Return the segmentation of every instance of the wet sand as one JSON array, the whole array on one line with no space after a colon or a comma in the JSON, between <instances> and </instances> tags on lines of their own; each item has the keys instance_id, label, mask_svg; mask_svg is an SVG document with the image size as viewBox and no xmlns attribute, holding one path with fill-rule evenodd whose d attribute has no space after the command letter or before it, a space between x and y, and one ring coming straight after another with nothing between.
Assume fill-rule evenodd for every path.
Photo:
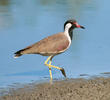
<instances>
[{"instance_id":1,"label":"wet sand","mask_svg":"<svg viewBox=\"0 0 110 100\"><path fill-rule=\"evenodd\" d=\"M7 95L3 96L0 97L0 100L110 100L110 78L98 77L99 78L85 79L80 78L78 79L71 79L60 81L54 81L53 84L48 83L34 84L30 85L26 85L22 88L15 89L13 88Z\"/></svg>"}]
</instances>

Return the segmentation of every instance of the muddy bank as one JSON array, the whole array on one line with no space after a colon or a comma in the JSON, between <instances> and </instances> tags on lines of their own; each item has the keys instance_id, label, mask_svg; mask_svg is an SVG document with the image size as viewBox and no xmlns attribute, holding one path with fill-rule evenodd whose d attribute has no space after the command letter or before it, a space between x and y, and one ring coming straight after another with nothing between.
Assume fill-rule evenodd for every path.
<instances>
[{"instance_id":1,"label":"muddy bank","mask_svg":"<svg viewBox=\"0 0 110 100\"><path fill-rule=\"evenodd\" d=\"M22 88L16 89L12 89L7 95L0 97L0 100L110 100L110 78L99 77L101 78L88 79L90 80L82 79L72 79L61 81L56 81L52 84L48 83L36 84L31 85L27 85Z\"/></svg>"}]
</instances>

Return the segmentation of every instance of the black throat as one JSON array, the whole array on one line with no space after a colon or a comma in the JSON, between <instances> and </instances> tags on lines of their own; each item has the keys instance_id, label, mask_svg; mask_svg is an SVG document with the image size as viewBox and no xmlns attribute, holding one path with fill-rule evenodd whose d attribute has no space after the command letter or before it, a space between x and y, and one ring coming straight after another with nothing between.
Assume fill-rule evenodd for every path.
<instances>
[{"instance_id":1,"label":"black throat","mask_svg":"<svg viewBox=\"0 0 110 100\"><path fill-rule=\"evenodd\" d=\"M72 41L73 35L73 29L76 27L71 26L73 27L69 28L68 32L71 39Z\"/></svg>"},{"instance_id":2,"label":"black throat","mask_svg":"<svg viewBox=\"0 0 110 100\"><path fill-rule=\"evenodd\" d=\"M72 23L67 21L64 25L64 31L66 27L66 25L69 23L73 25L68 29L68 31L69 35L72 41L73 35L73 29L77 28L76 27L73 23L72 21Z\"/></svg>"},{"instance_id":3,"label":"black throat","mask_svg":"<svg viewBox=\"0 0 110 100\"><path fill-rule=\"evenodd\" d=\"M70 28L68 31L69 35L72 41L73 35L73 28Z\"/></svg>"},{"instance_id":4,"label":"black throat","mask_svg":"<svg viewBox=\"0 0 110 100\"><path fill-rule=\"evenodd\" d=\"M69 28L68 31L69 35L72 41L73 35L73 29L76 27L72 25L73 26ZM64 29L65 31L66 24L64 25Z\"/></svg>"}]
</instances>

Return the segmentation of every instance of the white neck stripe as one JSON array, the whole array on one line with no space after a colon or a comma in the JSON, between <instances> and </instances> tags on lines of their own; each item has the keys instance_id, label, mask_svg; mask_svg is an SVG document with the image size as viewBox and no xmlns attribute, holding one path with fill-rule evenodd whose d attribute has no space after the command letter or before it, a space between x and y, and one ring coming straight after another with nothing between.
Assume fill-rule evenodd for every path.
<instances>
[{"instance_id":1,"label":"white neck stripe","mask_svg":"<svg viewBox=\"0 0 110 100\"><path fill-rule=\"evenodd\" d=\"M70 43L69 42L69 46L71 43L71 39L69 35L69 29L70 29L72 25L73 24L69 23L65 26L64 33L67 37Z\"/></svg>"}]
</instances>

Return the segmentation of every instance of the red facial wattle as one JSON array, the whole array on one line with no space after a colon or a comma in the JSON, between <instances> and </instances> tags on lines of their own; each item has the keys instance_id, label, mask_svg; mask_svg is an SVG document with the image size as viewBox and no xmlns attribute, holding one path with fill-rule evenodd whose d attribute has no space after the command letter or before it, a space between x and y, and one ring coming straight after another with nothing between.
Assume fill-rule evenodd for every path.
<instances>
[{"instance_id":1,"label":"red facial wattle","mask_svg":"<svg viewBox=\"0 0 110 100\"><path fill-rule=\"evenodd\" d=\"M81 28L84 29L86 28L80 25L76 22L72 24L75 24L77 28Z\"/></svg>"}]
</instances>

